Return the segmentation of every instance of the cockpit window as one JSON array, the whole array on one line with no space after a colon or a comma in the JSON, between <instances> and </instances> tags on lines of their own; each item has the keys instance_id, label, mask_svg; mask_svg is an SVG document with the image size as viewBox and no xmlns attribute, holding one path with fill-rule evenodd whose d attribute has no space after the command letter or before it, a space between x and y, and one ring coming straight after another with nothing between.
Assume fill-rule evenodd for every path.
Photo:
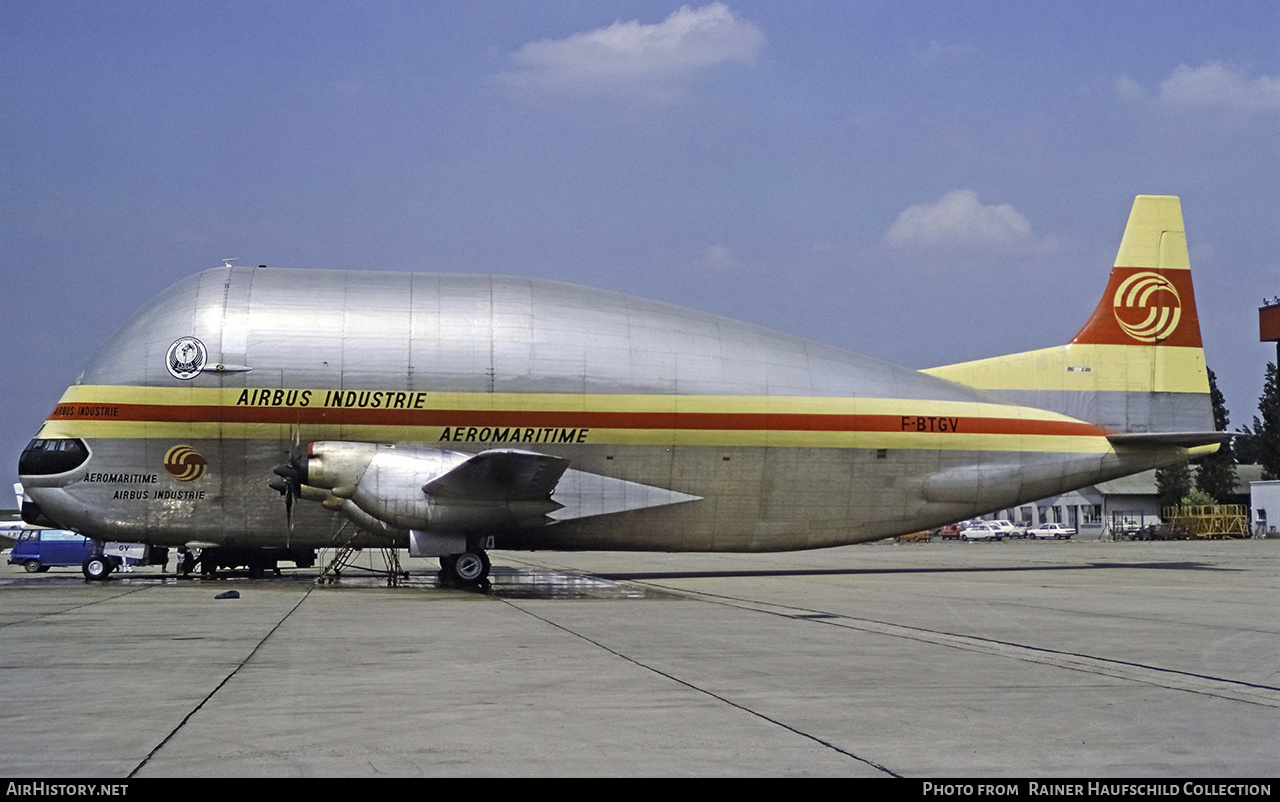
<instances>
[{"instance_id":1,"label":"cockpit window","mask_svg":"<svg viewBox=\"0 0 1280 802\"><path fill-rule=\"evenodd\" d=\"M18 472L20 476L34 476L58 474L73 470L85 462L89 456L88 448L81 439L33 439L20 456Z\"/></svg>"}]
</instances>

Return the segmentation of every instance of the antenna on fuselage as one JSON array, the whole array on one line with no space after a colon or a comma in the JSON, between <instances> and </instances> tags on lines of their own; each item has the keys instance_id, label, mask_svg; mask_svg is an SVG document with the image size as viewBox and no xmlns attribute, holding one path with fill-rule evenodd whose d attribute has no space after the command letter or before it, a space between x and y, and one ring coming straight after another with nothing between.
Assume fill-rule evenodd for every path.
<instances>
[{"instance_id":1,"label":"antenna on fuselage","mask_svg":"<svg viewBox=\"0 0 1280 802\"><path fill-rule=\"evenodd\" d=\"M222 261L226 267L233 267L232 262L236 260L239 257L231 257L229 258L222 258L221 262Z\"/></svg>"}]
</instances>

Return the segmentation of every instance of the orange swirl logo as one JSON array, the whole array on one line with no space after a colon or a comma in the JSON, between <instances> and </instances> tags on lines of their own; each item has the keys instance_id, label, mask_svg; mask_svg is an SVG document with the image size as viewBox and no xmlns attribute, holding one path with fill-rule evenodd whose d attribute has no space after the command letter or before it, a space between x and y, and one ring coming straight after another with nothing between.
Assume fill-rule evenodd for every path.
<instances>
[{"instance_id":1,"label":"orange swirl logo","mask_svg":"<svg viewBox=\"0 0 1280 802\"><path fill-rule=\"evenodd\" d=\"M207 459L193 448L185 445L179 445L171 448L165 453L164 464L165 470L181 482L192 482L202 477L206 473Z\"/></svg>"},{"instance_id":2,"label":"orange swirl logo","mask_svg":"<svg viewBox=\"0 0 1280 802\"><path fill-rule=\"evenodd\" d=\"M1113 303L1115 319L1123 331L1129 336L1141 342L1151 343L1169 338L1177 327L1181 316L1181 300L1176 289L1170 281L1155 272L1138 272L1125 279L1116 290Z\"/></svg>"}]
</instances>

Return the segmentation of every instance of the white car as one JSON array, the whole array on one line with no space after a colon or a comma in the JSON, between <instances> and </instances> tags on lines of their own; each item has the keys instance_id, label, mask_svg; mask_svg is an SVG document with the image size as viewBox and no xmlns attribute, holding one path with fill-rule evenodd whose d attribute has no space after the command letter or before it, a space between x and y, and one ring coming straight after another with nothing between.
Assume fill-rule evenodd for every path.
<instances>
[{"instance_id":1,"label":"white car","mask_svg":"<svg viewBox=\"0 0 1280 802\"><path fill-rule=\"evenodd\" d=\"M1067 539L1076 534L1076 530L1061 523L1047 523L1027 530L1028 536L1040 539Z\"/></svg>"},{"instance_id":2,"label":"white car","mask_svg":"<svg viewBox=\"0 0 1280 802\"><path fill-rule=\"evenodd\" d=\"M1006 519L1001 519L986 522L991 526L1000 531L1004 537L1015 538L1021 538L1026 536L1026 529Z\"/></svg>"},{"instance_id":3,"label":"white car","mask_svg":"<svg viewBox=\"0 0 1280 802\"><path fill-rule=\"evenodd\" d=\"M985 522L966 527L960 534L960 539L965 541L984 540L994 540L998 541L1003 539L1004 535L1000 530L992 526L990 522Z\"/></svg>"}]
</instances>

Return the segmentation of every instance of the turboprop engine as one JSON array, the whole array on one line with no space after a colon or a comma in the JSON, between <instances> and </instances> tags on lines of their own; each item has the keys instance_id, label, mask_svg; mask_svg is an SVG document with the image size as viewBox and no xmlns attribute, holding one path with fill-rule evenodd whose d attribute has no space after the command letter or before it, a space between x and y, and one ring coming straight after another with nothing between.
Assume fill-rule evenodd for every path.
<instances>
[{"instance_id":1,"label":"turboprop engine","mask_svg":"<svg viewBox=\"0 0 1280 802\"><path fill-rule=\"evenodd\" d=\"M340 512L364 529L437 532L471 531L541 519L563 506L549 498L570 462L566 459L530 452L505 449L485 451L475 455L439 449L341 441L322 441L309 444L275 472L283 478L272 483L276 490L319 502L328 509Z\"/></svg>"}]
</instances>

